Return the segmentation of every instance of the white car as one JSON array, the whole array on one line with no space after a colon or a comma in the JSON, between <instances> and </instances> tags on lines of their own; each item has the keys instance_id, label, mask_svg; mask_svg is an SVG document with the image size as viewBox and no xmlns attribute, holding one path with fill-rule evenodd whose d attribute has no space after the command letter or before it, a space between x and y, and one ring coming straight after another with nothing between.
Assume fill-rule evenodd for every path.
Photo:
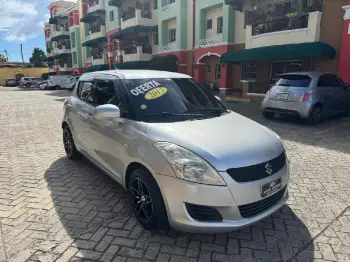
<instances>
[{"instance_id":1,"label":"white car","mask_svg":"<svg viewBox=\"0 0 350 262\"><path fill-rule=\"evenodd\" d=\"M73 90L80 77L81 76L73 76L69 77L66 81L64 88L69 90Z\"/></svg>"},{"instance_id":2,"label":"white car","mask_svg":"<svg viewBox=\"0 0 350 262\"><path fill-rule=\"evenodd\" d=\"M67 80L68 80L70 76L68 75L55 75L53 76L49 76L48 81L48 85L47 83L46 89L56 89L56 90L64 88Z\"/></svg>"}]
</instances>

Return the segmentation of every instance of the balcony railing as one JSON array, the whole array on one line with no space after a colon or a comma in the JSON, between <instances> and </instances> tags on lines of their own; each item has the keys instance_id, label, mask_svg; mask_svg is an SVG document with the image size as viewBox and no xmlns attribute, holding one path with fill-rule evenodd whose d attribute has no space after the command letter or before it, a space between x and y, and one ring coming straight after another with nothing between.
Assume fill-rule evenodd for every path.
<instances>
[{"instance_id":1,"label":"balcony railing","mask_svg":"<svg viewBox=\"0 0 350 262\"><path fill-rule=\"evenodd\" d=\"M289 30L305 28L309 27L308 26L308 15L302 15L296 17L290 18L286 17L284 18L271 21L267 21L262 23L254 24L252 26L252 36L257 35L274 32Z\"/></svg>"},{"instance_id":2,"label":"balcony railing","mask_svg":"<svg viewBox=\"0 0 350 262\"><path fill-rule=\"evenodd\" d=\"M123 60L124 62L135 61L147 61L151 59L152 57L152 47L150 46L130 46L132 47L123 48L122 55L123 53Z\"/></svg>"},{"instance_id":3,"label":"balcony railing","mask_svg":"<svg viewBox=\"0 0 350 262\"><path fill-rule=\"evenodd\" d=\"M163 6L162 4L161 11L166 11L164 12L170 11L176 7L176 2L171 3L168 1L167 0Z\"/></svg>"},{"instance_id":4,"label":"balcony railing","mask_svg":"<svg viewBox=\"0 0 350 262\"><path fill-rule=\"evenodd\" d=\"M98 32L97 30L94 32L90 31L90 34L86 36L86 41L101 37L105 37L106 35L106 27L104 26L100 26L100 30Z\"/></svg>"},{"instance_id":5,"label":"balcony railing","mask_svg":"<svg viewBox=\"0 0 350 262\"><path fill-rule=\"evenodd\" d=\"M87 10L88 13L96 11L102 9L104 9L104 0L98 0L96 1L91 1L91 4L89 4L88 11Z\"/></svg>"},{"instance_id":6,"label":"balcony railing","mask_svg":"<svg viewBox=\"0 0 350 262\"><path fill-rule=\"evenodd\" d=\"M223 38L222 34L220 34L214 37L203 39L200 40L200 46L205 46L218 44L222 42L223 42Z\"/></svg>"},{"instance_id":7,"label":"balcony railing","mask_svg":"<svg viewBox=\"0 0 350 262\"><path fill-rule=\"evenodd\" d=\"M160 52L164 52L176 50L177 48L177 43L175 42L176 43L171 43L167 45L160 47Z\"/></svg>"},{"instance_id":8,"label":"balcony railing","mask_svg":"<svg viewBox=\"0 0 350 262\"><path fill-rule=\"evenodd\" d=\"M124 14L122 18L123 22L131 19L135 18L136 16L135 10L129 13Z\"/></svg>"}]
</instances>

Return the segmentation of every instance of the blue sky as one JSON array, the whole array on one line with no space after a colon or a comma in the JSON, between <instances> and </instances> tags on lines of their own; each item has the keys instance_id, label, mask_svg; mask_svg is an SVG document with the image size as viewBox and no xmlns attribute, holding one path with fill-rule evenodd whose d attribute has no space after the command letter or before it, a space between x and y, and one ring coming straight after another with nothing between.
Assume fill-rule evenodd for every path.
<instances>
[{"instance_id":1,"label":"blue sky","mask_svg":"<svg viewBox=\"0 0 350 262\"><path fill-rule=\"evenodd\" d=\"M49 11L47 7L50 3L56 1L48 0L0 0L0 54L4 54L3 52L5 49L8 53L10 61L21 61L20 46L21 42L23 45L23 53L25 62L28 62L34 48L35 47L42 48L45 52L45 41L43 27L44 29L44 23L48 21L49 17ZM69 1L76 2L75 0L67 0Z\"/></svg>"}]
</instances>

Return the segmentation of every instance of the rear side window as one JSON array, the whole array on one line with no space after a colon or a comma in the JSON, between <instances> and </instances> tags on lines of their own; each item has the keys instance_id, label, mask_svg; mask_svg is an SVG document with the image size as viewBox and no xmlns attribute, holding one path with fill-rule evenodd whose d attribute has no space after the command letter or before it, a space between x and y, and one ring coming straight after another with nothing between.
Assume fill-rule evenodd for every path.
<instances>
[{"instance_id":1,"label":"rear side window","mask_svg":"<svg viewBox=\"0 0 350 262\"><path fill-rule=\"evenodd\" d=\"M276 83L275 85L282 86L301 87L305 87L305 88L309 87L311 82L311 78L310 77L306 75L291 74L289 75L285 75L280 78Z\"/></svg>"},{"instance_id":2,"label":"rear side window","mask_svg":"<svg viewBox=\"0 0 350 262\"><path fill-rule=\"evenodd\" d=\"M94 102L94 95L92 87L94 85L90 82L79 82L79 86L77 91L78 95L78 96L81 100L86 102L90 104L93 104Z\"/></svg>"},{"instance_id":3,"label":"rear side window","mask_svg":"<svg viewBox=\"0 0 350 262\"><path fill-rule=\"evenodd\" d=\"M28 78L23 78L24 81L28 81L30 79Z\"/></svg>"}]
</instances>

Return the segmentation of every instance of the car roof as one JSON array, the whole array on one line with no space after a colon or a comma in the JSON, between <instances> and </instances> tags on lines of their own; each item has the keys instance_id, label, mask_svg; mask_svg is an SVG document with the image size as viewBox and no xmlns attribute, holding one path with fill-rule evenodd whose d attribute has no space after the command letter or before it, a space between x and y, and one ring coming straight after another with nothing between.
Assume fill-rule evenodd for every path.
<instances>
[{"instance_id":1,"label":"car roof","mask_svg":"<svg viewBox=\"0 0 350 262\"><path fill-rule=\"evenodd\" d=\"M96 77L100 77L104 75L107 77L110 76L121 76L122 78L129 79L136 79L157 78L192 78L189 76L184 74L171 72L164 71L150 70L121 70L115 69L117 70L112 70L102 71L87 73L81 76L79 80L83 81L86 80Z\"/></svg>"},{"instance_id":2,"label":"car roof","mask_svg":"<svg viewBox=\"0 0 350 262\"><path fill-rule=\"evenodd\" d=\"M284 75L306 75L312 78L316 78L322 75L327 74L333 74L335 73L328 72L324 72L310 71L307 71L303 72L296 72L281 74Z\"/></svg>"}]
</instances>

